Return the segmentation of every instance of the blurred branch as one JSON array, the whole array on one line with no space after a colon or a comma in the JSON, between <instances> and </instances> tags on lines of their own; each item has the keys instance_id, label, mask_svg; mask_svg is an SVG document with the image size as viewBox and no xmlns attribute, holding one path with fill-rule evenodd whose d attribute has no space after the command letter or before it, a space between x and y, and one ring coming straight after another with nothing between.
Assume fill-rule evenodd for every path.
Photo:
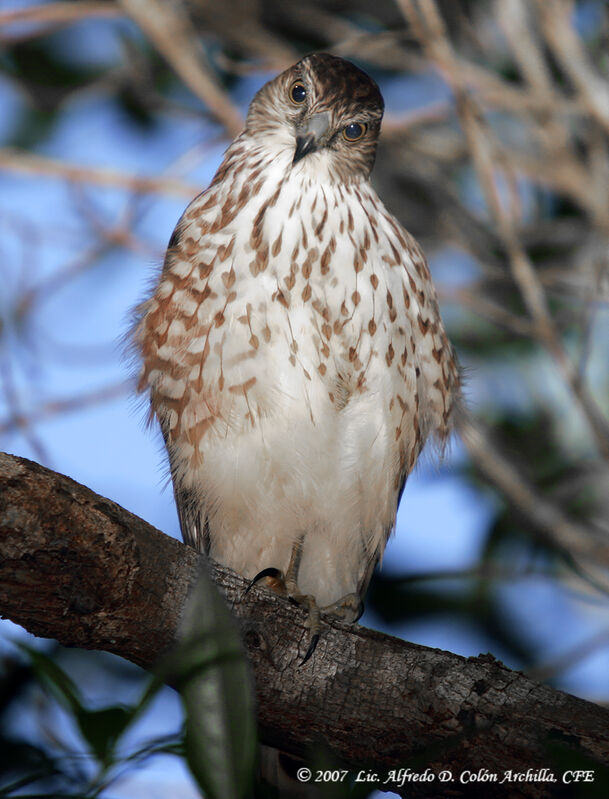
<instances>
[{"instance_id":1,"label":"blurred branch","mask_svg":"<svg viewBox=\"0 0 609 799\"><path fill-rule=\"evenodd\" d=\"M507 255L512 275L534 326L534 337L544 345L556 364L591 431L600 454L609 464L609 422L603 415L581 378L580 372L566 351L559 331L552 317L544 288L534 267L521 242L519 231L520 213L515 189L508 193L507 203L502 194L498 178L498 166L502 167L508 190L515 182L515 170L509 161L499 158L493 134L475 97L469 90L462 63L455 55L442 18L434 0L399 0L399 4L414 33L431 61L435 64L455 94L460 121L467 140L479 183ZM546 9L542 14L545 29L552 28L551 42L559 45L579 60L578 70L588 74L583 58L574 48L572 32L565 20L565 4L557 0L547 4L558 12L559 21L549 14L543 2L536 5ZM546 97L550 96L547 84L540 71L541 55L528 71ZM521 45L519 53L522 59L533 44L529 41ZM594 205L593 214L607 212L607 204L604 200L599 210ZM597 115L602 115L598 102L604 107L604 94L600 93L596 109ZM504 8L503 21L509 30L509 16ZM518 1L510 4L510 9L521 9Z\"/></svg>"},{"instance_id":2,"label":"blurred branch","mask_svg":"<svg viewBox=\"0 0 609 799\"><path fill-rule=\"evenodd\" d=\"M12 419L17 418L22 415L19 395L15 384L12 367L9 360L5 358L0 358L0 370L2 397ZM44 462L48 462L48 456L43 444L31 428L24 428L24 434L33 451L38 458Z\"/></svg>"},{"instance_id":3,"label":"blurred branch","mask_svg":"<svg viewBox=\"0 0 609 799\"><path fill-rule=\"evenodd\" d=\"M497 326L519 336L530 338L534 335L534 329L532 323L528 320L511 312L496 302L484 296L475 284L470 288L460 288L449 290L442 288L437 292L441 299L457 301L463 306L468 308Z\"/></svg>"},{"instance_id":4,"label":"blurred branch","mask_svg":"<svg viewBox=\"0 0 609 799\"><path fill-rule=\"evenodd\" d=\"M445 569L394 574L389 577L381 577L381 582L386 582L399 588L422 584L439 582L444 583L464 582L479 586L484 583L495 584L499 582L510 583L514 585L528 580L537 581L543 580L548 584L556 580L558 571L556 564L532 557L527 564L505 564L497 558L491 557L469 568ZM594 608L605 608L609 585L602 585L602 579L599 574L603 564L599 564L596 573L592 576L574 572L570 569L569 580L560 587L579 603L585 603ZM539 675L535 675L529 669L528 676L543 681ZM561 673L558 669L552 675ZM585 658L587 654L582 654L581 659Z\"/></svg>"},{"instance_id":5,"label":"blurred branch","mask_svg":"<svg viewBox=\"0 0 609 799\"><path fill-rule=\"evenodd\" d=\"M156 193L191 198L202 188L173 178L151 178L126 174L122 171L97 167L80 166L11 148L0 148L0 170L4 170L25 173L37 177L53 177L76 183L91 183L95 185L141 193Z\"/></svg>"},{"instance_id":6,"label":"blurred branch","mask_svg":"<svg viewBox=\"0 0 609 799\"><path fill-rule=\"evenodd\" d=\"M585 660L595 653L603 650L609 643L609 627L606 627L574 646L551 661L528 669L527 674L532 679L546 682L563 673Z\"/></svg>"},{"instance_id":7,"label":"blurred branch","mask_svg":"<svg viewBox=\"0 0 609 799\"><path fill-rule=\"evenodd\" d=\"M50 4L43 4L7 11L0 11L0 29L4 29L0 33L0 44L12 44L19 41L45 35L67 25L86 19L97 17L112 18L123 17L124 13L114 3L79 0L79 3L69 2L54 2ZM18 25L22 28L27 24L27 33L7 33L5 29L11 25Z\"/></svg>"},{"instance_id":8,"label":"blurred branch","mask_svg":"<svg viewBox=\"0 0 609 799\"><path fill-rule=\"evenodd\" d=\"M123 12L112 3L107 2L96 2L84 0L80 0L77 4L70 2L55 2L51 4L46 3L8 11L0 11L0 27L7 25L24 22L70 22L93 16L113 17L124 16Z\"/></svg>"},{"instance_id":9,"label":"blurred branch","mask_svg":"<svg viewBox=\"0 0 609 799\"><path fill-rule=\"evenodd\" d=\"M450 653L411 644L355 625L326 624L314 657L306 667L299 665L309 640L305 613L271 592L256 587L245 597L247 581L225 568L213 566L213 576L240 621L244 640L256 676L259 725L263 742L301 756L322 740L346 768L399 769L414 756L423 756L432 773L450 768L457 777L464 769L498 771L547 767L551 761L544 744L565 747L564 756L583 755L598 766L609 763L609 710L536 683L487 656L466 659ZM111 651L149 669L172 648L188 593L205 559L190 548L166 536L126 510L73 481L27 460L0 454L0 611L36 635L55 638L65 645ZM519 783L520 797L551 796L545 783ZM419 797L426 786L411 782L398 789L402 796ZM494 796L513 796L512 784L494 784ZM451 796L470 795L455 779L451 786Z\"/></svg>"},{"instance_id":10,"label":"blurred branch","mask_svg":"<svg viewBox=\"0 0 609 799\"><path fill-rule=\"evenodd\" d=\"M208 62L198 36L180 0L117 0L127 13L139 26L186 84L201 100L209 111L223 126L232 139L242 130L244 122L240 112L219 85Z\"/></svg>"},{"instance_id":11,"label":"blurred branch","mask_svg":"<svg viewBox=\"0 0 609 799\"><path fill-rule=\"evenodd\" d=\"M567 518L559 507L546 498L532 485L505 456L493 442L481 424L468 417L461 421L459 431L474 463L486 478L497 487L503 496L530 521L547 542L553 547L557 547L576 559L583 559L594 565L604 564L609 568L609 541L602 535Z\"/></svg>"},{"instance_id":12,"label":"blurred branch","mask_svg":"<svg viewBox=\"0 0 609 799\"><path fill-rule=\"evenodd\" d=\"M428 104L401 114L386 114L383 120L382 135L383 137L403 135L407 130L432 122L445 121L450 117L451 111L451 107L449 103L445 102L437 102L432 104Z\"/></svg>"},{"instance_id":13,"label":"blurred branch","mask_svg":"<svg viewBox=\"0 0 609 799\"><path fill-rule=\"evenodd\" d=\"M102 256L110 250L110 244L106 241L101 241L78 255L76 259L64 268L42 278L23 292L15 306L14 317L20 321L31 315L33 310L42 302L47 302L53 299L55 294L84 272L94 267Z\"/></svg>"},{"instance_id":14,"label":"blurred branch","mask_svg":"<svg viewBox=\"0 0 609 799\"><path fill-rule=\"evenodd\" d=\"M83 410L96 405L105 403L129 393L133 388L128 381L123 381L86 393L60 400L50 401L27 413L15 410L8 419L0 420L0 434L4 434L18 428L22 431L41 421L63 413Z\"/></svg>"},{"instance_id":15,"label":"blurred branch","mask_svg":"<svg viewBox=\"0 0 609 799\"><path fill-rule=\"evenodd\" d=\"M571 3L566 3L562 0L534 0L543 31L554 55L579 92L591 114L609 131L609 86L593 69L572 24L573 9Z\"/></svg>"}]
</instances>

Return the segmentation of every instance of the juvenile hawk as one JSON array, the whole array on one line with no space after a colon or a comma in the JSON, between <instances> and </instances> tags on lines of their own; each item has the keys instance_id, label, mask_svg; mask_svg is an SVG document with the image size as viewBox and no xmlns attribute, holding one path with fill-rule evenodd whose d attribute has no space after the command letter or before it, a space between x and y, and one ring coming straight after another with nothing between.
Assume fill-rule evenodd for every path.
<instances>
[{"instance_id":1,"label":"juvenile hawk","mask_svg":"<svg viewBox=\"0 0 609 799\"><path fill-rule=\"evenodd\" d=\"M393 528L400 493L428 436L446 439L459 393L459 378L453 350L445 334L425 257L414 239L385 208L370 183L384 103L376 83L353 64L328 54L311 54L265 85L252 100L244 130L230 145L210 187L190 203L173 233L159 282L151 298L142 305L134 336L143 361L138 390L148 392L166 442L183 540L250 579L262 572L275 588L283 587L312 609L328 607L355 621L374 567Z\"/></svg>"}]
</instances>

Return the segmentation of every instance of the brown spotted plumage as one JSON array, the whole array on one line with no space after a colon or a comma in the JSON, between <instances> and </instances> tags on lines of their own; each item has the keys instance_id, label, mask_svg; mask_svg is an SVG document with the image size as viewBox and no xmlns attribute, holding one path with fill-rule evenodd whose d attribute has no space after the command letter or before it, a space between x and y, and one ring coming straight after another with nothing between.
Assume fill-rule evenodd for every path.
<instances>
[{"instance_id":1,"label":"brown spotted plumage","mask_svg":"<svg viewBox=\"0 0 609 799\"><path fill-rule=\"evenodd\" d=\"M231 144L209 189L191 203L175 228L156 290L140 309L134 336L143 361L138 390L148 393L167 446L184 541L250 578L271 566L283 573L288 589L320 606L347 607L345 616L352 619L394 524L400 492L427 438L446 440L459 396L459 378L453 350L445 334L426 260L417 243L385 208L369 183L383 112L383 99L374 81L349 62L324 54L310 55L264 86L251 103L244 131Z\"/></svg>"}]
</instances>

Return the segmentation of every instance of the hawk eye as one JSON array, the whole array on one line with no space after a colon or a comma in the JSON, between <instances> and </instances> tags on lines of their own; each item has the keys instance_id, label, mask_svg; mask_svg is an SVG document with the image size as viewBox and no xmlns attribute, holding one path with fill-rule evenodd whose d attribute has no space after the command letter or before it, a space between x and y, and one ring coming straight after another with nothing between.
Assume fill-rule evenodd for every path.
<instances>
[{"instance_id":1,"label":"hawk eye","mask_svg":"<svg viewBox=\"0 0 609 799\"><path fill-rule=\"evenodd\" d=\"M367 128L366 124L355 123L351 123L345 127L343 131L343 137L349 142L354 142L359 140L365 135Z\"/></svg>"},{"instance_id":2,"label":"hawk eye","mask_svg":"<svg viewBox=\"0 0 609 799\"><path fill-rule=\"evenodd\" d=\"M297 81L291 85L289 92L289 97L293 104L299 105L304 103L307 94L306 89L302 82Z\"/></svg>"}]
</instances>

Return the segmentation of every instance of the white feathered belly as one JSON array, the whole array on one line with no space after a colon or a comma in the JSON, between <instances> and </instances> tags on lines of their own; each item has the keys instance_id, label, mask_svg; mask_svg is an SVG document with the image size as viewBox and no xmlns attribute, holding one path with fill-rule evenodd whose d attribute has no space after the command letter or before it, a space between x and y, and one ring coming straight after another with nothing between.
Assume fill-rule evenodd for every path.
<instances>
[{"instance_id":1,"label":"white feathered belly","mask_svg":"<svg viewBox=\"0 0 609 799\"><path fill-rule=\"evenodd\" d=\"M310 318L306 335L293 326L294 338L299 342L296 365L290 363L291 346L277 335L252 364L231 364L230 350L240 351L239 332L234 326L226 335L223 358L226 383L241 385L256 377L246 395L225 390L221 401L221 417L202 441L202 462L196 470L189 469L189 480L207 514L211 557L250 578L266 567L287 568L295 541L304 536L298 582L300 591L314 596L320 605L327 605L352 592L357 592L372 560L381 554L388 530L393 527L398 493L392 478L399 470L399 452L387 399L395 394L395 386L386 385L390 375L373 358L368 365L366 390L341 397L338 385L332 402L327 381L317 373L317 353L310 341Z\"/></svg>"}]
</instances>

